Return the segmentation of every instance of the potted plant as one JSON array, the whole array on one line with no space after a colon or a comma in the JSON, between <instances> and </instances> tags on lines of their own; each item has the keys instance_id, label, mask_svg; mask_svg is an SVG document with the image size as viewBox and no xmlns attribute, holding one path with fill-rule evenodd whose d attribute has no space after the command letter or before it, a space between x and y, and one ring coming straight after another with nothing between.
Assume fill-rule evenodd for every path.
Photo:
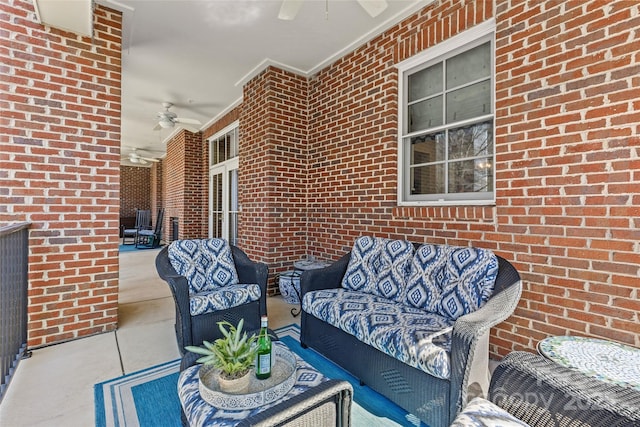
<instances>
[{"instance_id":1,"label":"potted plant","mask_svg":"<svg viewBox=\"0 0 640 427\"><path fill-rule=\"evenodd\" d=\"M203 347L191 346L184 347L186 350L203 355L197 362L212 366L220 371L218 382L221 391L229 393L237 393L247 390L251 378L249 374L257 353L257 348L254 344L257 338L254 334L249 338L246 332L242 333L243 319L241 319L236 327L227 321L217 322L223 337L212 342L203 341Z\"/></svg>"}]
</instances>

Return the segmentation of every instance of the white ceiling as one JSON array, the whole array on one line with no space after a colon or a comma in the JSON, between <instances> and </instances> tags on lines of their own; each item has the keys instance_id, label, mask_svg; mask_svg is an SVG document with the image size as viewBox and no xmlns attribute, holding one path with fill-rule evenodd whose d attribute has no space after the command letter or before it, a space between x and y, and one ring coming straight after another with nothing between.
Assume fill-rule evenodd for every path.
<instances>
[{"instance_id":1,"label":"white ceiling","mask_svg":"<svg viewBox=\"0 0 640 427\"><path fill-rule=\"evenodd\" d=\"M278 19L281 0L154 0L97 0L102 4L124 12L122 90L122 153L125 158L133 147L140 149L139 154L151 157L161 157L165 151L165 142L178 128L154 131L157 113L163 109L161 103L167 101L174 104L171 110L181 117L200 120L202 130L241 101L243 84L270 63L303 75L311 75L430 2L431 0L389 0L387 9L374 19L354 0L306 0L294 21L285 21Z\"/></svg>"}]
</instances>

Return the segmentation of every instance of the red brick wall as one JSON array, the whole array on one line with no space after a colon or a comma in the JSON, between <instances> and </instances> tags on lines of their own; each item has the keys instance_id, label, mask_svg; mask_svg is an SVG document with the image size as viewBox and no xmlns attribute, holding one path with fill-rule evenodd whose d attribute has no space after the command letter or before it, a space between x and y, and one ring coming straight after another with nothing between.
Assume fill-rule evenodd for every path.
<instances>
[{"instance_id":1,"label":"red brick wall","mask_svg":"<svg viewBox=\"0 0 640 427\"><path fill-rule=\"evenodd\" d=\"M537 341L548 335L564 334L589 335L640 346L640 299L638 278L640 274L640 161L639 157L640 59L638 48L640 41L640 2L514 2L500 1L497 5L497 108L496 133L499 188L495 232L484 236L496 242L499 251L510 255L524 279L525 291L516 315L499 327L493 342L501 354L512 348L534 348Z\"/></svg>"},{"instance_id":2,"label":"red brick wall","mask_svg":"<svg viewBox=\"0 0 640 427\"><path fill-rule=\"evenodd\" d=\"M136 209L151 209L151 169L144 167L120 166L120 180L121 184L120 193L120 217L136 217Z\"/></svg>"},{"instance_id":3,"label":"red brick wall","mask_svg":"<svg viewBox=\"0 0 640 427\"><path fill-rule=\"evenodd\" d=\"M118 277L118 247L120 148L121 15L101 6L96 6L94 38L88 38L45 27L35 22L32 2L6 0L0 6L0 54L2 58L0 142L0 221L30 221L28 346L35 347L112 330L117 326Z\"/></svg>"}]
</instances>

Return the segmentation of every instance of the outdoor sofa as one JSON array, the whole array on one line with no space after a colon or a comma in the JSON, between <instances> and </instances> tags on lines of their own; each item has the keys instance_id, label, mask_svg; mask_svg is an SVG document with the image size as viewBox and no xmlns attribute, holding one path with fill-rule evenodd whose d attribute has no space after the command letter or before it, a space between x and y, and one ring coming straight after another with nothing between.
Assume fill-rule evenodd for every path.
<instances>
[{"instance_id":1,"label":"outdoor sofa","mask_svg":"<svg viewBox=\"0 0 640 427\"><path fill-rule=\"evenodd\" d=\"M357 239L351 251L327 268L305 271L300 278L302 309L300 341L303 347L311 347L341 366L367 385L419 418L431 427L447 427L467 402L468 388L472 389L472 396L486 394L489 383L488 358L489 329L512 314L519 300L522 286L518 272L508 261L485 249L411 243L406 241L364 236Z\"/></svg>"}]
</instances>

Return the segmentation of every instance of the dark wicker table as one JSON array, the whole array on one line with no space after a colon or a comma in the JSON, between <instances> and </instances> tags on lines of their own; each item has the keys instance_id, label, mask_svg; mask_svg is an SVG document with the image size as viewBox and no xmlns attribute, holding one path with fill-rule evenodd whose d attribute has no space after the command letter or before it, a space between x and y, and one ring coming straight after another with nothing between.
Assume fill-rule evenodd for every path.
<instances>
[{"instance_id":1,"label":"dark wicker table","mask_svg":"<svg viewBox=\"0 0 640 427\"><path fill-rule=\"evenodd\" d=\"M555 336L544 339L538 343L538 350L540 354L560 365L580 372L608 383L635 388L640 391L640 349L611 341L585 337L571 336Z\"/></svg>"}]
</instances>

